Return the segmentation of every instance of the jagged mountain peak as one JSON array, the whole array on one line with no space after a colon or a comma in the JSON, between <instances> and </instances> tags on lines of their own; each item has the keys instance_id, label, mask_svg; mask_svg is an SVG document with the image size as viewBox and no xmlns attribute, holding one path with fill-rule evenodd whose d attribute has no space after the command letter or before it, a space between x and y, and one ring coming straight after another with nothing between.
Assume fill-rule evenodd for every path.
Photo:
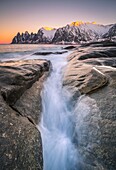
<instances>
[{"instance_id":1,"label":"jagged mountain peak","mask_svg":"<svg viewBox=\"0 0 116 170\"><path fill-rule=\"evenodd\" d=\"M72 24L67 24L66 26L58 28L44 27L40 28L37 33L33 33L29 34L26 30L26 32L21 34L19 33L13 38L12 43L15 44L22 44L27 43L31 44L36 43L36 44L43 43L53 43L57 44L61 43L80 43L90 41L96 41L104 38L108 38L110 35L110 39L115 38L116 32L116 25L114 24L108 25L104 25L96 24L96 22L89 22L77 21L75 22L70 23Z\"/></svg>"},{"instance_id":2,"label":"jagged mountain peak","mask_svg":"<svg viewBox=\"0 0 116 170\"><path fill-rule=\"evenodd\" d=\"M37 34L39 35L42 34L44 38L47 38L49 42L50 41L51 41L54 36L54 35L56 31L56 29L55 28L47 27L43 27L39 29Z\"/></svg>"}]
</instances>

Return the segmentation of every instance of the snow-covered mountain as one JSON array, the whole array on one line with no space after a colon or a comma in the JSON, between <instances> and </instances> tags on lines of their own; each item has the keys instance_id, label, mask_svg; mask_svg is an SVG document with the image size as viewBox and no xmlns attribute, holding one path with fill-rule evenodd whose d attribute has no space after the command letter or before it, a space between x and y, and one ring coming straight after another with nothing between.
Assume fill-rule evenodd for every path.
<instances>
[{"instance_id":1,"label":"snow-covered mountain","mask_svg":"<svg viewBox=\"0 0 116 170\"><path fill-rule=\"evenodd\" d=\"M106 34L113 25L106 25L106 26L93 23L74 22L72 23L71 24L61 28L57 29L57 30L53 39L53 42L57 43L64 42L73 42L71 43L77 42L90 41L92 41L90 40L95 41L101 38L102 38L103 35Z\"/></svg>"},{"instance_id":2,"label":"snow-covered mountain","mask_svg":"<svg viewBox=\"0 0 116 170\"><path fill-rule=\"evenodd\" d=\"M39 28L37 35L36 36L36 40L33 42L40 43L51 43L53 38L56 31L55 27L53 30L51 27L51 29L47 27L44 28L44 27L40 29Z\"/></svg>"},{"instance_id":3,"label":"snow-covered mountain","mask_svg":"<svg viewBox=\"0 0 116 170\"><path fill-rule=\"evenodd\" d=\"M53 38L56 31L56 29L55 28L44 27L42 28L41 29L42 33L43 31L43 35L51 41Z\"/></svg>"},{"instance_id":4,"label":"snow-covered mountain","mask_svg":"<svg viewBox=\"0 0 116 170\"><path fill-rule=\"evenodd\" d=\"M43 27L40 29L39 29L37 33L33 33L29 34L26 30L26 32L21 34L19 33L13 38L12 43L15 44L23 44L27 43L31 44L36 43L36 44L41 43L78 43L90 41L96 41L103 38L112 39L112 37L116 36L116 24L106 25L102 25L94 23L96 22L89 23L89 22L75 21L77 22L72 22L72 23L63 27L56 29L55 28Z\"/></svg>"},{"instance_id":5,"label":"snow-covered mountain","mask_svg":"<svg viewBox=\"0 0 116 170\"><path fill-rule=\"evenodd\" d=\"M33 43L31 44L36 43L48 43L52 42L52 40L56 31L56 30L54 27L53 29L48 27L41 27L43 28L39 29L37 33L33 33L29 34L26 30L26 32L21 34L19 33L13 38L12 43L15 44L26 44L24 43L28 44L29 42L29 44Z\"/></svg>"},{"instance_id":6,"label":"snow-covered mountain","mask_svg":"<svg viewBox=\"0 0 116 170\"><path fill-rule=\"evenodd\" d=\"M114 24L108 31L107 33L103 35L103 38L116 39L116 24Z\"/></svg>"}]
</instances>

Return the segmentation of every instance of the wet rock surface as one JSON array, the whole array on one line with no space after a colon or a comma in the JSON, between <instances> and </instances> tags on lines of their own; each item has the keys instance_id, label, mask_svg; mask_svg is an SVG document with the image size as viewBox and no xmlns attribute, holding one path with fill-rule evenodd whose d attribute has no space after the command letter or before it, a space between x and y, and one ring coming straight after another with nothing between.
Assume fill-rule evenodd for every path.
<instances>
[{"instance_id":1,"label":"wet rock surface","mask_svg":"<svg viewBox=\"0 0 116 170\"><path fill-rule=\"evenodd\" d=\"M59 51L55 52L37 52L32 55L44 55L42 56L53 54L63 54L69 52L67 51Z\"/></svg>"},{"instance_id":2,"label":"wet rock surface","mask_svg":"<svg viewBox=\"0 0 116 170\"><path fill-rule=\"evenodd\" d=\"M90 46L82 47L77 50L71 54L68 58L68 64L65 70L64 80L64 84L67 89L71 91L73 96L73 100L75 100L75 112L74 110L75 118L75 143L78 150L81 158L79 167L83 170L115 170L116 168L115 158L116 148L116 134L115 130L116 126L116 111L115 107L116 99L116 70L115 66L116 60L115 48L110 46L106 47L102 47L102 43L99 47L94 45L94 47ZM88 57L93 54L94 52L94 57ZM108 56L104 57L104 52ZM95 54L100 54L100 57L96 55ZM83 56L87 56L86 57L82 59Z\"/></svg>"},{"instance_id":3,"label":"wet rock surface","mask_svg":"<svg viewBox=\"0 0 116 170\"><path fill-rule=\"evenodd\" d=\"M80 46L85 47L90 46L95 47L113 47L111 46L116 47L116 42L115 41L105 40L103 41L99 41L93 42L85 43Z\"/></svg>"},{"instance_id":4,"label":"wet rock surface","mask_svg":"<svg viewBox=\"0 0 116 170\"><path fill-rule=\"evenodd\" d=\"M0 154L0 169L3 170L9 169L10 170L14 169L18 170L21 169L28 170L26 169L42 170L43 168L42 148L41 139L40 133L36 127L40 119L41 105L41 99L40 94L42 87L43 82L49 73L50 69L50 62L45 60L27 60L23 61L18 61L0 62L0 93L1 91L0 100L0 109L1 115L0 113L1 126L0 130L1 132L0 143L1 147Z\"/></svg>"},{"instance_id":5,"label":"wet rock surface","mask_svg":"<svg viewBox=\"0 0 116 170\"><path fill-rule=\"evenodd\" d=\"M73 45L65 47L62 49L71 50L76 48L76 46L71 46Z\"/></svg>"}]
</instances>

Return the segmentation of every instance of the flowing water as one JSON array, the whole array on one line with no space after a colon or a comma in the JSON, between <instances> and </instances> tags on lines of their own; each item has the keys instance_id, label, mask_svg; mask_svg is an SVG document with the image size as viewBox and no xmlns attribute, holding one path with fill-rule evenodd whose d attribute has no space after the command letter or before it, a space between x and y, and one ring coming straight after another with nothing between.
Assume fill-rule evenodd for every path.
<instances>
[{"instance_id":1,"label":"flowing water","mask_svg":"<svg viewBox=\"0 0 116 170\"><path fill-rule=\"evenodd\" d=\"M73 115L71 112L71 107L70 107L68 98L70 98L70 97L66 95L66 91L63 90L62 83L63 69L66 65L67 63L66 58L67 54L56 57L52 57L51 61L53 66L53 70L51 74L47 80L44 85L44 88L42 94L42 103L43 109L41 122L40 126L41 136L42 134L43 150L44 166L44 170L75 170L76 168L77 157L77 153L73 143L74 128Z\"/></svg>"},{"instance_id":2,"label":"flowing water","mask_svg":"<svg viewBox=\"0 0 116 170\"><path fill-rule=\"evenodd\" d=\"M28 59L47 59L51 61L52 63L53 69L50 76L48 78L44 85L43 91L42 94L42 105L43 109L41 122L39 126L39 128L41 132L43 147L44 170L75 170L77 159L77 152L73 143L74 127L74 120L73 115L71 110L70 95L63 89L62 84L63 71L67 63L66 57L70 54L69 53L56 55L52 54L48 56L42 56L32 55L36 52L46 51L50 51L54 52L63 50L61 46L48 45L1 45L0 48L0 59L1 61L12 60L19 60L19 59L23 60Z\"/></svg>"}]
</instances>

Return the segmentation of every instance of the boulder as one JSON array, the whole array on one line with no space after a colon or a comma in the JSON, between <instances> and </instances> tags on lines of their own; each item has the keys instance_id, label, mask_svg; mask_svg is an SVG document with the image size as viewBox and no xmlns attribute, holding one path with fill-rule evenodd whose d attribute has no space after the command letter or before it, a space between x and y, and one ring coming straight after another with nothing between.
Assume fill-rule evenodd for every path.
<instances>
[{"instance_id":1,"label":"boulder","mask_svg":"<svg viewBox=\"0 0 116 170\"><path fill-rule=\"evenodd\" d=\"M116 124L116 111L115 107L116 99L116 69L113 64L116 62L114 48L112 47L107 47L111 49L109 50L105 47L96 48L92 47L82 47L71 54L68 58L68 64L65 70L63 84L67 90L71 92L74 102L74 107L75 127L75 131L74 142L80 155L80 164L79 166L81 170L115 170L116 168L115 158L116 148L116 130L115 132ZM90 57L93 52L95 55L95 51L97 51L96 54L100 53L100 57L95 56L94 58ZM107 58L101 55L101 51L107 54ZM112 51L112 56L106 51ZM87 57L82 59L82 58L83 54Z\"/></svg>"},{"instance_id":2,"label":"boulder","mask_svg":"<svg viewBox=\"0 0 116 170\"><path fill-rule=\"evenodd\" d=\"M41 137L39 132L37 129L27 118L22 116L15 111L5 103L2 97L0 95L0 121L1 119L0 132L1 135L0 140L0 147L1 145L0 152L0 169L3 170L7 169L11 170L15 169L18 170L23 169L25 170L30 169L41 170L43 169L42 150Z\"/></svg>"},{"instance_id":3,"label":"boulder","mask_svg":"<svg viewBox=\"0 0 116 170\"><path fill-rule=\"evenodd\" d=\"M0 169L3 170L7 169L11 170L14 169L18 170L22 169L27 170L27 169L42 170L43 168L42 145L40 132L38 131L37 126L40 120L41 114L40 116L41 110L41 91L43 83L50 71L51 66L49 61L45 60L27 60L23 61L15 61L1 62L0 65L0 108L1 132L0 143L1 147L0 154Z\"/></svg>"}]
</instances>

